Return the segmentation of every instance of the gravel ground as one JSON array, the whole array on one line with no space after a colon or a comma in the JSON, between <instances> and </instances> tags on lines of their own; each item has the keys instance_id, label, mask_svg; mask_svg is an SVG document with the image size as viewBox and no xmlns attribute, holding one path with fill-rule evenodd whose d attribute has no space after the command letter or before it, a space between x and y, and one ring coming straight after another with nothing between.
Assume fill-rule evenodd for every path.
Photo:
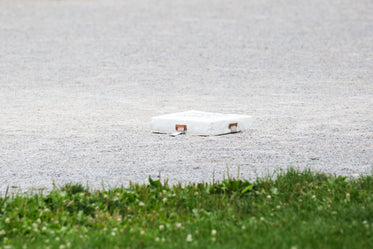
<instances>
[{"instance_id":1,"label":"gravel ground","mask_svg":"<svg viewBox=\"0 0 373 249\"><path fill-rule=\"evenodd\" d=\"M373 166L373 2L369 0L288 0L130 0L124 1L72 0L68 1L36 0L1 0L0 8L0 195L8 187L17 186L26 192L42 188L51 190L53 181L58 185L69 182L87 183L94 188L128 185L129 181L145 183L148 176L168 178L170 183L221 180L229 169L231 174L252 180L258 176L276 173L291 166L342 175L354 176L372 173ZM255 117L251 131L231 135L207 137L187 136L172 137L152 133L150 127L151 116L192 109L225 113L247 114Z\"/></svg>"}]
</instances>

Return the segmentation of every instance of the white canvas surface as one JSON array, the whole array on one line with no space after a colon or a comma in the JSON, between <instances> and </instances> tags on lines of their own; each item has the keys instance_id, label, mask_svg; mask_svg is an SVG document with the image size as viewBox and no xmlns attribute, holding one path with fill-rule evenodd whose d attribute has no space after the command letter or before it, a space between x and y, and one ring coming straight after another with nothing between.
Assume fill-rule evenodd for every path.
<instances>
[{"instance_id":1,"label":"white canvas surface","mask_svg":"<svg viewBox=\"0 0 373 249\"><path fill-rule=\"evenodd\" d=\"M215 135L228 134L228 133L244 131L249 129L251 124L251 116L244 115L215 113L190 110L192 111L181 112L153 117L151 123L153 132L162 133L171 133L179 131L183 131L184 126L186 129L185 134L202 135Z\"/></svg>"}]
</instances>

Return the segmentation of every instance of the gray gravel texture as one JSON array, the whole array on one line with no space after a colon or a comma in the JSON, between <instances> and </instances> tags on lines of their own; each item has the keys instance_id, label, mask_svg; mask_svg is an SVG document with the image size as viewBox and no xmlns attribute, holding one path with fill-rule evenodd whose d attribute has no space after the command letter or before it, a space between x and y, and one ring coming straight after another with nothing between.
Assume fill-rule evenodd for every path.
<instances>
[{"instance_id":1,"label":"gray gravel texture","mask_svg":"<svg viewBox=\"0 0 373 249\"><path fill-rule=\"evenodd\" d=\"M354 176L372 173L373 166L373 1L369 0L158 0L88 0L53 1L49 0L0 0L0 192L4 194L7 187L17 186L26 192L44 188L50 191L53 181L58 186L68 182L80 182L94 188L128 185L130 181L146 184L148 176L167 178L171 184L220 180L230 171L231 175L253 180L257 176L272 175L291 166L340 175ZM173 137L151 133L150 125L151 117L190 109L224 113L246 114L255 117L251 131L232 135L207 137L187 136Z\"/></svg>"}]
</instances>

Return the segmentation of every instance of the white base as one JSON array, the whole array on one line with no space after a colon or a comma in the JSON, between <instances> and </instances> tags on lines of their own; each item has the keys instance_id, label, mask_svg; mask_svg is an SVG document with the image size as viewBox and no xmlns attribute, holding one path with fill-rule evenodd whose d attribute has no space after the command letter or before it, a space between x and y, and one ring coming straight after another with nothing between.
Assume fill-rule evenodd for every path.
<instances>
[{"instance_id":1,"label":"white base","mask_svg":"<svg viewBox=\"0 0 373 249\"><path fill-rule=\"evenodd\" d=\"M238 132L248 130L251 125L251 116L243 115L214 113L197 111L191 110L192 111L181 112L153 117L151 123L153 132L160 133L164 133L185 132L186 134L201 135L218 135Z\"/></svg>"}]
</instances>

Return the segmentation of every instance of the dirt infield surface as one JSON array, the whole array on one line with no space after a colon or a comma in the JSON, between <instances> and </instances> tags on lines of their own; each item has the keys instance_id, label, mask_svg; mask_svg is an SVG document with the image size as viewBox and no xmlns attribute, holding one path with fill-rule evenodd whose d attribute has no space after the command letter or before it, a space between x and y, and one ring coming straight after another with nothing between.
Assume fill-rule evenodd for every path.
<instances>
[{"instance_id":1,"label":"dirt infield surface","mask_svg":"<svg viewBox=\"0 0 373 249\"><path fill-rule=\"evenodd\" d=\"M292 1L264 0L149 0L110 1L86 0L57 1L47 0L1 0L0 8L0 192L4 193L7 186L17 186L24 190L44 188L51 189L53 180L58 185L68 182L88 182L91 187L127 185L130 181L144 183L148 176L168 178L171 183L208 181L221 179L229 168L232 175L251 179L264 174L272 174L289 166L345 175L372 173L373 160L373 2L369 0ZM149 124L152 116L191 109L215 112L253 115L255 121L251 131L232 135L211 137L183 136L174 137L152 134Z\"/></svg>"}]
</instances>

